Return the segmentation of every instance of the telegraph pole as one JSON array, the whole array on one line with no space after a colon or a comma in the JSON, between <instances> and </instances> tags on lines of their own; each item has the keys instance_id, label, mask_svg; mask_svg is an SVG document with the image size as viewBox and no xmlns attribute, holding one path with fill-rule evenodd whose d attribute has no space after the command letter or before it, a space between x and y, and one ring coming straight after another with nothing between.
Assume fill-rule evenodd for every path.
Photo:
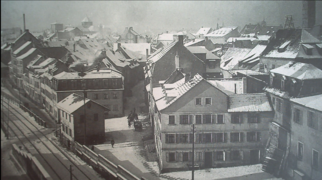
<instances>
[{"instance_id":1,"label":"telegraph pole","mask_svg":"<svg viewBox=\"0 0 322 180\"><path fill-rule=\"evenodd\" d=\"M72 180L72 165L70 165L70 180Z\"/></svg>"},{"instance_id":2,"label":"telegraph pole","mask_svg":"<svg viewBox=\"0 0 322 180\"><path fill-rule=\"evenodd\" d=\"M192 125L192 180L194 180L194 137L195 129L194 131L195 128L193 123Z\"/></svg>"}]
</instances>

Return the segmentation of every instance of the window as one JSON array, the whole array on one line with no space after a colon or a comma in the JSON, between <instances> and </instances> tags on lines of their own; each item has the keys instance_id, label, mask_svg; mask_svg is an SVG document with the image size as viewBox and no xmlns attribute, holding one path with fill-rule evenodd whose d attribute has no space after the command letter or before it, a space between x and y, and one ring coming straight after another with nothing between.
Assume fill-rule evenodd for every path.
<instances>
[{"instance_id":1,"label":"window","mask_svg":"<svg viewBox=\"0 0 322 180\"><path fill-rule=\"evenodd\" d=\"M224 124L224 116L222 115L217 115L217 124Z\"/></svg>"},{"instance_id":2,"label":"window","mask_svg":"<svg viewBox=\"0 0 322 180\"><path fill-rule=\"evenodd\" d=\"M209 114L205 114L207 115L203 115L203 124L211 124L212 122L211 115Z\"/></svg>"},{"instance_id":3,"label":"window","mask_svg":"<svg viewBox=\"0 0 322 180\"><path fill-rule=\"evenodd\" d=\"M301 111L298 109L294 109L294 113L293 111L294 117L293 115L294 122L298 124L302 124L301 119Z\"/></svg>"},{"instance_id":4,"label":"window","mask_svg":"<svg viewBox=\"0 0 322 180\"><path fill-rule=\"evenodd\" d=\"M204 136L204 141L203 142L207 143L211 143L211 133L205 133Z\"/></svg>"},{"instance_id":5,"label":"window","mask_svg":"<svg viewBox=\"0 0 322 180\"><path fill-rule=\"evenodd\" d=\"M69 135L72 136L72 131L73 130L69 129Z\"/></svg>"},{"instance_id":6,"label":"window","mask_svg":"<svg viewBox=\"0 0 322 180\"><path fill-rule=\"evenodd\" d=\"M224 137L224 133L213 133L213 138L212 136L213 143L220 143L225 141Z\"/></svg>"},{"instance_id":7,"label":"window","mask_svg":"<svg viewBox=\"0 0 322 180\"><path fill-rule=\"evenodd\" d=\"M216 156L216 160L219 161L225 161L225 152L223 151L219 151L215 152Z\"/></svg>"},{"instance_id":8,"label":"window","mask_svg":"<svg viewBox=\"0 0 322 180\"><path fill-rule=\"evenodd\" d=\"M196 101L196 105L201 105L201 98L196 98L195 101Z\"/></svg>"},{"instance_id":9,"label":"window","mask_svg":"<svg viewBox=\"0 0 322 180\"><path fill-rule=\"evenodd\" d=\"M187 152L183 152L182 155L182 161L187 162L185 161L189 161L189 153Z\"/></svg>"},{"instance_id":10,"label":"window","mask_svg":"<svg viewBox=\"0 0 322 180\"><path fill-rule=\"evenodd\" d=\"M182 143L189 143L189 134L181 134L177 135L179 136L179 142Z\"/></svg>"},{"instance_id":11,"label":"window","mask_svg":"<svg viewBox=\"0 0 322 180\"><path fill-rule=\"evenodd\" d=\"M180 124L189 124L189 116L187 115L180 115Z\"/></svg>"},{"instance_id":12,"label":"window","mask_svg":"<svg viewBox=\"0 0 322 180\"><path fill-rule=\"evenodd\" d=\"M230 141L233 142L242 142L242 135L244 134L237 132L235 133L230 133Z\"/></svg>"},{"instance_id":13,"label":"window","mask_svg":"<svg viewBox=\"0 0 322 180\"><path fill-rule=\"evenodd\" d=\"M108 99L108 94L104 94L104 99Z\"/></svg>"},{"instance_id":14,"label":"window","mask_svg":"<svg viewBox=\"0 0 322 180\"><path fill-rule=\"evenodd\" d=\"M285 89L285 80L282 79L281 82L281 90L284 91Z\"/></svg>"},{"instance_id":15,"label":"window","mask_svg":"<svg viewBox=\"0 0 322 180\"><path fill-rule=\"evenodd\" d=\"M166 134L166 143L175 143L175 134Z\"/></svg>"},{"instance_id":16,"label":"window","mask_svg":"<svg viewBox=\"0 0 322 180\"><path fill-rule=\"evenodd\" d=\"M94 121L97 121L98 119L98 114L96 112L94 115Z\"/></svg>"},{"instance_id":17,"label":"window","mask_svg":"<svg viewBox=\"0 0 322 180\"><path fill-rule=\"evenodd\" d=\"M260 141L260 132L247 132L247 141L250 142L255 142Z\"/></svg>"},{"instance_id":18,"label":"window","mask_svg":"<svg viewBox=\"0 0 322 180\"><path fill-rule=\"evenodd\" d=\"M240 160L241 158L240 153L241 152L237 150L233 150L233 152L232 150L230 154L231 156L231 160Z\"/></svg>"},{"instance_id":19,"label":"window","mask_svg":"<svg viewBox=\"0 0 322 180\"><path fill-rule=\"evenodd\" d=\"M199 115L196 115L195 119L196 117L196 124L201 124L201 117L203 116Z\"/></svg>"},{"instance_id":20,"label":"window","mask_svg":"<svg viewBox=\"0 0 322 180\"><path fill-rule=\"evenodd\" d=\"M303 143L299 142L298 143L298 147L297 156L298 160L300 160L301 161L303 157L303 152L304 148Z\"/></svg>"},{"instance_id":21,"label":"window","mask_svg":"<svg viewBox=\"0 0 322 180\"><path fill-rule=\"evenodd\" d=\"M202 161L202 152L196 152L195 155L195 161Z\"/></svg>"},{"instance_id":22,"label":"window","mask_svg":"<svg viewBox=\"0 0 322 180\"><path fill-rule=\"evenodd\" d=\"M71 115L67 116L69 117L69 122L71 122Z\"/></svg>"},{"instance_id":23,"label":"window","mask_svg":"<svg viewBox=\"0 0 322 180\"><path fill-rule=\"evenodd\" d=\"M173 152L169 153L168 154L167 152L168 156L167 158L168 162L175 162L175 153Z\"/></svg>"},{"instance_id":24,"label":"window","mask_svg":"<svg viewBox=\"0 0 322 180\"><path fill-rule=\"evenodd\" d=\"M317 130L318 128L318 122L316 116L313 112L309 111L308 114L308 118L307 125L312 128Z\"/></svg>"},{"instance_id":25,"label":"window","mask_svg":"<svg viewBox=\"0 0 322 180\"><path fill-rule=\"evenodd\" d=\"M236 114L232 114L231 119L231 123L234 124L238 124L242 123L241 119L242 121L242 115L238 113L234 113Z\"/></svg>"},{"instance_id":26,"label":"window","mask_svg":"<svg viewBox=\"0 0 322 180\"><path fill-rule=\"evenodd\" d=\"M175 124L175 116L173 115L169 115L169 124Z\"/></svg>"},{"instance_id":27,"label":"window","mask_svg":"<svg viewBox=\"0 0 322 180\"><path fill-rule=\"evenodd\" d=\"M113 99L117 99L117 95L114 91L113 95Z\"/></svg>"},{"instance_id":28,"label":"window","mask_svg":"<svg viewBox=\"0 0 322 180\"><path fill-rule=\"evenodd\" d=\"M259 123L259 114L254 113L250 113L249 115L248 113L248 123Z\"/></svg>"},{"instance_id":29,"label":"window","mask_svg":"<svg viewBox=\"0 0 322 180\"><path fill-rule=\"evenodd\" d=\"M313 149L312 152L312 166L314 169L318 169L318 164L319 156L318 151L317 151Z\"/></svg>"},{"instance_id":30,"label":"window","mask_svg":"<svg viewBox=\"0 0 322 180\"><path fill-rule=\"evenodd\" d=\"M210 98L205 98L205 105L211 105L212 103L212 99Z\"/></svg>"},{"instance_id":31,"label":"window","mask_svg":"<svg viewBox=\"0 0 322 180\"><path fill-rule=\"evenodd\" d=\"M98 99L98 94L93 94L93 99L96 99L94 100Z\"/></svg>"}]
</instances>

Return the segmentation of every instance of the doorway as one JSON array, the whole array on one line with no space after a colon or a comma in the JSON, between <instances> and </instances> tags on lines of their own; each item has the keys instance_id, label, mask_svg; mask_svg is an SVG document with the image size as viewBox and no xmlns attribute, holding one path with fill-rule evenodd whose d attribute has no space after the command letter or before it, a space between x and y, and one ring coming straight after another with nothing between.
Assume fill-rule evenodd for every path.
<instances>
[{"instance_id":1,"label":"doorway","mask_svg":"<svg viewBox=\"0 0 322 180\"><path fill-rule=\"evenodd\" d=\"M260 157L260 151L258 150L250 150L250 164L258 164L260 159L259 155Z\"/></svg>"},{"instance_id":2,"label":"doorway","mask_svg":"<svg viewBox=\"0 0 322 180\"><path fill-rule=\"evenodd\" d=\"M211 168L212 166L212 152L205 152L205 168Z\"/></svg>"}]
</instances>

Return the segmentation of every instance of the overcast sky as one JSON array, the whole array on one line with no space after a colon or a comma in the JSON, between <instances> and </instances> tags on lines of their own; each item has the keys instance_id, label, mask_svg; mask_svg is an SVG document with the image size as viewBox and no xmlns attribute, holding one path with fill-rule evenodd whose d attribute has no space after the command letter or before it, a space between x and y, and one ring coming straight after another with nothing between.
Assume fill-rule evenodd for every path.
<instances>
[{"instance_id":1,"label":"overcast sky","mask_svg":"<svg viewBox=\"0 0 322 180\"><path fill-rule=\"evenodd\" d=\"M145 30L149 29L156 33L167 30L192 29L198 29L202 26L207 27L216 27L217 23L227 26L238 26L242 27L248 23L257 23L265 19L268 25L277 25L284 24L286 15L293 15L295 26L299 28L302 24L302 1L279 1L275 0L267 1L255 1L249 0L247 1L146 1L98 1L94 2L82 1L1 1L1 28L19 27L23 28L23 12L26 16L26 27L32 31L50 28L50 24L54 22L60 22L65 25L70 24L74 26L79 26L86 15L93 21L94 25L102 24L121 31L126 27L132 27L138 32L143 34ZM322 24L322 2L317 0L316 19L316 24Z\"/></svg>"}]
</instances>

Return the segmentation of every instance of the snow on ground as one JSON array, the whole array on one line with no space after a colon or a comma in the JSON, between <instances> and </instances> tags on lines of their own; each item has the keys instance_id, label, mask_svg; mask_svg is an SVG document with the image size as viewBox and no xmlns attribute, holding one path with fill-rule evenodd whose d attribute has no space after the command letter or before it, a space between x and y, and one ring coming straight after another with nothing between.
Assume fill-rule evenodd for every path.
<instances>
[{"instance_id":1,"label":"snow on ground","mask_svg":"<svg viewBox=\"0 0 322 180\"><path fill-rule=\"evenodd\" d=\"M213 179L217 179L230 178L243 176L253 174L264 173L261 169L262 165L260 164L255 164L257 165L242 166L234 167L220 168L216 168L199 170L195 170L195 171L194 175L195 179L206 179L208 180ZM181 178L190 179L191 177L191 171L179 171L181 172L176 172L166 173L162 174L175 178ZM282 180L282 178L269 178L272 180Z\"/></svg>"}]
</instances>

